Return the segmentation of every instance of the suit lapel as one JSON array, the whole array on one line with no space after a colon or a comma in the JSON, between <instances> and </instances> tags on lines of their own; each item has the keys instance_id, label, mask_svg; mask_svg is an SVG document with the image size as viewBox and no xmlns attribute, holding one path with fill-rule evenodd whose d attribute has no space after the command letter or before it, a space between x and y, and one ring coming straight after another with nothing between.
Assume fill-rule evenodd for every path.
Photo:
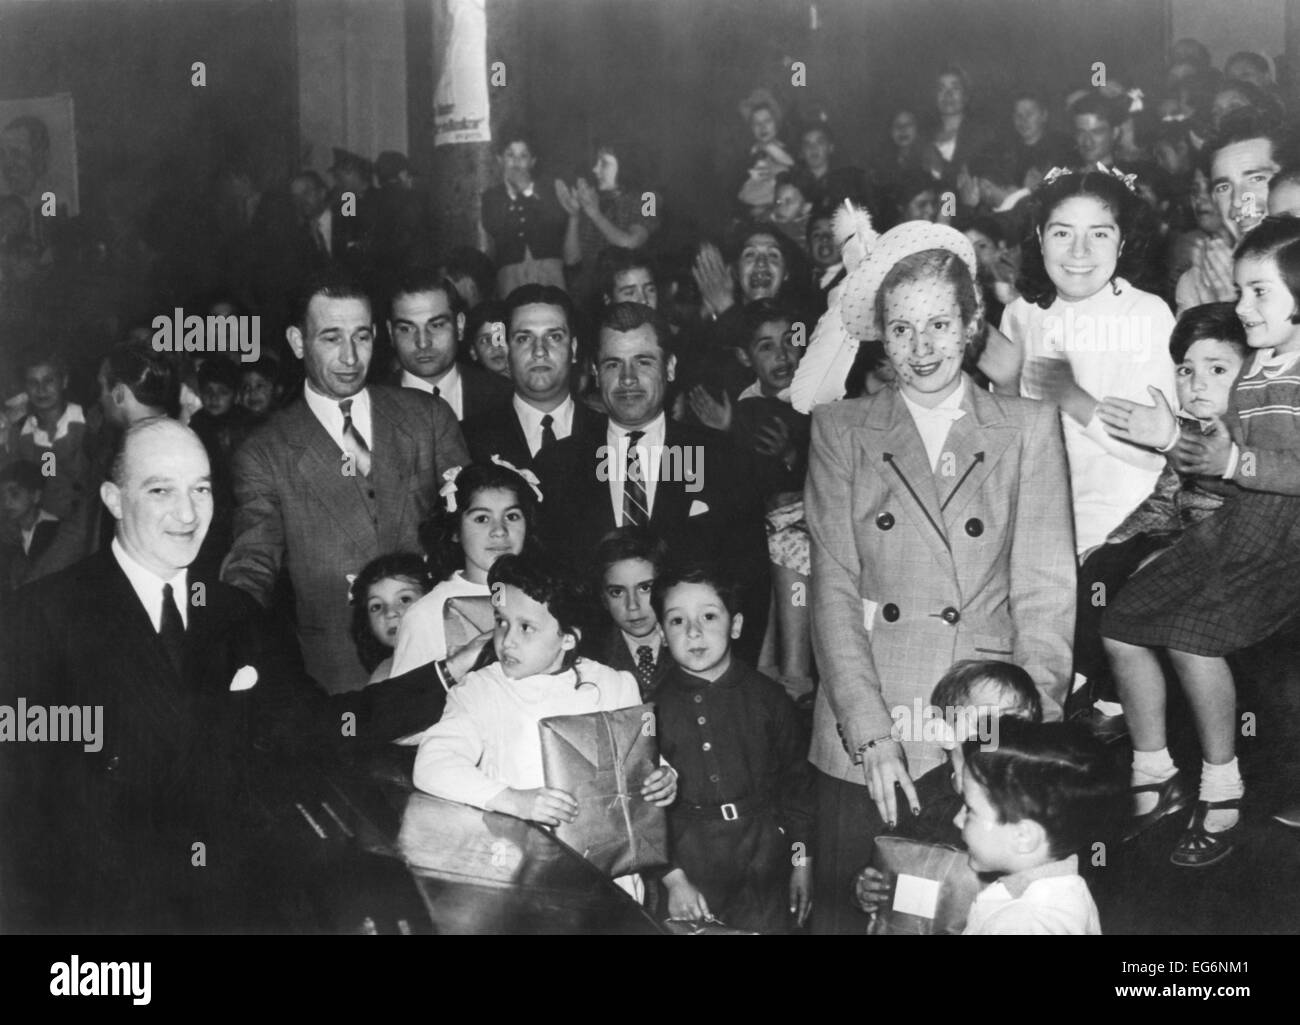
<instances>
[{"instance_id":1,"label":"suit lapel","mask_svg":"<svg viewBox=\"0 0 1300 1025\"><path fill-rule=\"evenodd\" d=\"M181 696L181 680L160 641L149 614L113 555L105 551L105 588L108 598L107 612L116 620L116 627L110 627L119 642L115 648L131 661L125 672L104 674L125 683L130 693L119 696L129 699L129 706L169 727L185 717Z\"/></svg>"},{"instance_id":2,"label":"suit lapel","mask_svg":"<svg viewBox=\"0 0 1300 1025\"><path fill-rule=\"evenodd\" d=\"M874 467L891 492L917 521L921 532L942 563L950 561L950 549L934 475L920 435L898 392L892 388L881 394L881 400L872 404L865 426L871 435L868 447Z\"/></svg>"},{"instance_id":3,"label":"suit lapel","mask_svg":"<svg viewBox=\"0 0 1300 1025\"><path fill-rule=\"evenodd\" d=\"M1009 429L996 400L968 381L963 407L968 414L952 425L944 447L944 454L952 457L952 478L939 477L943 492L941 503L945 525L950 532L958 529L964 510L975 495L979 493L1016 433Z\"/></svg>"},{"instance_id":4,"label":"suit lapel","mask_svg":"<svg viewBox=\"0 0 1300 1025\"><path fill-rule=\"evenodd\" d=\"M676 470L671 479L664 479L665 455L661 452L659 456L659 476L653 508L651 514L651 525L661 531L665 528L679 527L689 519L689 496L685 489L685 482L680 479L683 462L680 456L675 457L670 468ZM680 454L690 439L683 437L681 429L673 422L669 420L665 432L665 450L676 447Z\"/></svg>"},{"instance_id":5,"label":"suit lapel","mask_svg":"<svg viewBox=\"0 0 1300 1025\"><path fill-rule=\"evenodd\" d=\"M27 554L28 564L34 566L39 559L52 544L61 525L59 521L42 520L34 529L31 544Z\"/></svg>"},{"instance_id":6,"label":"suit lapel","mask_svg":"<svg viewBox=\"0 0 1300 1025\"><path fill-rule=\"evenodd\" d=\"M305 486L317 496L341 529L360 547L368 549L374 544L375 530L358 490L357 478L345 476L342 472L341 450L312 412L303 398L285 414L295 419L286 425L288 441L297 451L296 470ZM377 454L372 461L372 472L382 473L387 457ZM378 435L380 419L372 396L372 432Z\"/></svg>"},{"instance_id":7,"label":"suit lapel","mask_svg":"<svg viewBox=\"0 0 1300 1025\"><path fill-rule=\"evenodd\" d=\"M413 513L413 504L405 499L410 481L402 476L405 471L416 466L415 445L414 440L403 425L394 418L383 392L371 388L371 415L374 437L372 447L375 457L372 461L371 480L380 509L400 511L398 516L381 516L379 546L382 552L399 546L405 518Z\"/></svg>"}]
</instances>

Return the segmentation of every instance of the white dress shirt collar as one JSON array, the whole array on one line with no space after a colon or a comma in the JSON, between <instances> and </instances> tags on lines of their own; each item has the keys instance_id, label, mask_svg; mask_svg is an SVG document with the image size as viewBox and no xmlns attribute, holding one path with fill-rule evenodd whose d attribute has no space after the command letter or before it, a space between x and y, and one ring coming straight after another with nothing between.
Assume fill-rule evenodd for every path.
<instances>
[{"instance_id":1,"label":"white dress shirt collar","mask_svg":"<svg viewBox=\"0 0 1300 1025\"><path fill-rule=\"evenodd\" d=\"M164 584L171 584L173 591L173 599L180 613L183 622L188 629L188 568L183 568L170 579L164 580L142 565L127 553L119 540L115 537L111 544L111 551L149 616L155 632L161 631L163 588Z\"/></svg>"},{"instance_id":2,"label":"white dress shirt collar","mask_svg":"<svg viewBox=\"0 0 1300 1025\"><path fill-rule=\"evenodd\" d=\"M327 397L315 391L308 382L303 389L304 398L312 412L341 451L345 451L342 444L343 418L339 400ZM350 397L352 401L351 413L353 424L373 453L374 447L370 397L367 387Z\"/></svg>"},{"instance_id":3,"label":"white dress shirt collar","mask_svg":"<svg viewBox=\"0 0 1300 1025\"><path fill-rule=\"evenodd\" d=\"M433 380L420 377L403 368L400 384L402 387L418 389L432 394L436 386L440 397L450 405L458 421L464 419L463 380L456 365L455 361L439 380Z\"/></svg>"},{"instance_id":4,"label":"white dress shirt collar","mask_svg":"<svg viewBox=\"0 0 1300 1025\"><path fill-rule=\"evenodd\" d=\"M60 522L58 517L44 510L39 510L37 518L30 529L20 529L22 545L24 554L30 554L30 548L37 527L43 522Z\"/></svg>"},{"instance_id":5,"label":"white dress shirt collar","mask_svg":"<svg viewBox=\"0 0 1300 1025\"><path fill-rule=\"evenodd\" d=\"M518 418L532 456L536 456L540 450L542 442L542 419L548 415L552 417L551 427L558 441L571 436L574 413L574 399L570 396L566 396L562 403L548 413L538 410L515 393L512 399L512 404Z\"/></svg>"},{"instance_id":6,"label":"white dress shirt collar","mask_svg":"<svg viewBox=\"0 0 1300 1025\"><path fill-rule=\"evenodd\" d=\"M81 405L69 401L55 426L53 439L40 427L35 412L28 415L21 430L21 435L31 435L36 446L49 449L53 444L67 435L71 426L75 424L85 424L84 414Z\"/></svg>"},{"instance_id":7,"label":"white dress shirt collar","mask_svg":"<svg viewBox=\"0 0 1300 1025\"><path fill-rule=\"evenodd\" d=\"M964 375L959 379L958 388L934 407L921 406L913 401L900 389L898 394L907 408L921 436L932 470L936 469L943 446L952 424L963 417L965 413L961 406L965 396L966 383Z\"/></svg>"},{"instance_id":8,"label":"white dress shirt collar","mask_svg":"<svg viewBox=\"0 0 1300 1025\"><path fill-rule=\"evenodd\" d=\"M616 524L623 527L623 485L627 458L628 436L632 430L642 431L643 436L636 445L640 454L642 476L645 486L648 511L653 515L654 505L661 468L661 458L666 436L666 417L662 411L656 418L640 428L629 428L615 423L612 419L608 422L606 439L610 452L613 472L609 474L610 495Z\"/></svg>"},{"instance_id":9,"label":"white dress shirt collar","mask_svg":"<svg viewBox=\"0 0 1300 1025\"><path fill-rule=\"evenodd\" d=\"M506 181L505 186L508 195L511 201L516 201L520 196L527 197L532 197L535 193L535 182L530 182L526 188L521 192L517 191Z\"/></svg>"}]
</instances>

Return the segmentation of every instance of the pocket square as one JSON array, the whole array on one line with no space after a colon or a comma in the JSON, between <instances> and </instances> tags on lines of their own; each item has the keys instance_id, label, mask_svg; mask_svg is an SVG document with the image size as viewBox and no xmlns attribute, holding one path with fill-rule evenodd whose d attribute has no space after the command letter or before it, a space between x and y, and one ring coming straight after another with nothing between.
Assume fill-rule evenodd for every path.
<instances>
[{"instance_id":1,"label":"pocket square","mask_svg":"<svg viewBox=\"0 0 1300 1025\"><path fill-rule=\"evenodd\" d=\"M248 690L255 686L259 678L257 670L254 666L246 665L237 670L233 677L229 687L229 692L236 692Z\"/></svg>"},{"instance_id":2,"label":"pocket square","mask_svg":"<svg viewBox=\"0 0 1300 1025\"><path fill-rule=\"evenodd\" d=\"M709 507L707 503L699 500L693 500L688 513L689 517L692 517L705 514L709 511Z\"/></svg>"},{"instance_id":3,"label":"pocket square","mask_svg":"<svg viewBox=\"0 0 1300 1025\"><path fill-rule=\"evenodd\" d=\"M577 820L556 827L555 836L613 878L667 863L667 825L664 810L647 803L639 793L644 781L658 766L657 738L644 728L653 705L641 705L610 712L595 712L582 715L552 717L539 721L545 784L568 792L579 804Z\"/></svg>"}]
</instances>

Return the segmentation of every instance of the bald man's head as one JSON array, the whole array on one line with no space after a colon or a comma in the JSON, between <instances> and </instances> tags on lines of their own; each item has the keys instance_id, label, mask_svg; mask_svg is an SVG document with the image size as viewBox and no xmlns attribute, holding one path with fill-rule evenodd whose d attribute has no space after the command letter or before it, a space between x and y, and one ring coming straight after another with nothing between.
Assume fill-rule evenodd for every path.
<instances>
[{"instance_id":1,"label":"bald man's head","mask_svg":"<svg viewBox=\"0 0 1300 1025\"><path fill-rule=\"evenodd\" d=\"M101 486L101 497L117 522L116 536L128 555L163 580L169 580L195 560L211 523L213 507L209 460L198 435L175 420L160 417L135 423L124 432L112 464L110 479Z\"/></svg>"}]
</instances>

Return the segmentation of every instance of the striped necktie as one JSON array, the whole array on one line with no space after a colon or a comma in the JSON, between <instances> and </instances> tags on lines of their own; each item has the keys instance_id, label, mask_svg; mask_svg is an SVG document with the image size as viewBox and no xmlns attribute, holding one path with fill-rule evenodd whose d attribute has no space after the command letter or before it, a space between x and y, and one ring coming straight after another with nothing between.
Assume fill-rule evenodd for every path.
<instances>
[{"instance_id":1,"label":"striped necktie","mask_svg":"<svg viewBox=\"0 0 1300 1025\"><path fill-rule=\"evenodd\" d=\"M643 431L631 431L627 436L628 443L623 498L623 526L634 526L645 527L649 525L650 519L647 496L637 444L644 435Z\"/></svg>"},{"instance_id":2,"label":"striped necktie","mask_svg":"<svg viewBox=\"0 0 1300 1025\"><path fill-rule=\"evenodd\" d=\"M360 475L369 478L371 470L371 450L354 424L351 415L353 399L345 399L338 404L343 417L343 448L346 455L351 457L352 464Z\"/></svg>"}]
</instances>

